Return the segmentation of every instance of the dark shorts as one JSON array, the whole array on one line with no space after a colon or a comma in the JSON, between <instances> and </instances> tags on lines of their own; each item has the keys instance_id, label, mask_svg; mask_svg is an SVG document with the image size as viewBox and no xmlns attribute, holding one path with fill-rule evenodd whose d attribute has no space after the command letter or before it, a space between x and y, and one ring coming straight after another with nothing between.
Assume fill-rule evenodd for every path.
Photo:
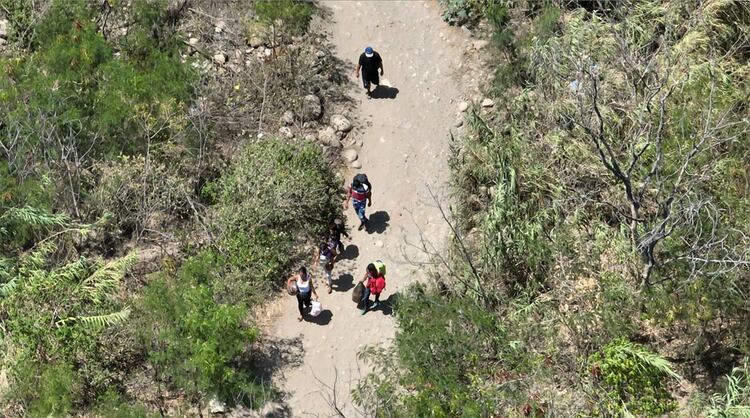
<instances>
[{"instance_id":1,"label":"dark shorts","mask_svg":"<svg viewBox=\"0 0 750 418\"><path fill-rule=\"evenodd\" d=\"M363 73L362 76L363 84L364 88L369 88L371 83L377 86L379 85L379 76L377 73L373 75L373 74L368 75L368 74Z\"/></svg>"}]
</instances>

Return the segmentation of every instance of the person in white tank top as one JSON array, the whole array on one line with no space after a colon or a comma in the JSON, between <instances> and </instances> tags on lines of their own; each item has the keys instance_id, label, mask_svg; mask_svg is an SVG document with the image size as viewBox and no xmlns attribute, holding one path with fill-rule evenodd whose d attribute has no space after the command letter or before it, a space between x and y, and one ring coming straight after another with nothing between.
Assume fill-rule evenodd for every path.
<instances>
[{"instance_id":1,"label":"person in white tank top","mask_svg":"<svg viewBox=\"0 0 750 418\"><path fill-rule=\"evenodd\" d=\"M311 306L311 296L314 295L317 302L318 298L312 279L308 273L306 267L302 266L298 271L298 273L290 277L287 281L287 287L295 284L297 288L297 292L296 294L298 302L298 307L300 315L297 319L301 322L304 318L304 308Z\"/></svg>"}]
</instances>

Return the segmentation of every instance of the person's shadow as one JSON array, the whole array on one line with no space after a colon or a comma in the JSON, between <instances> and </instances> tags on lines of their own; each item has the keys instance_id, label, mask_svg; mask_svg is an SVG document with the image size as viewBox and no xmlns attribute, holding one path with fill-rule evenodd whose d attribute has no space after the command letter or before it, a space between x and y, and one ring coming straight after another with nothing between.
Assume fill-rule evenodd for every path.
<instances>
[{"instance_id":1,"label":"person's shadow","mask_svg":"<svg viewBox=\"0 0 750 418\"><path fill-rule=\"evenodd\" d=\"M323 309L317 317L313 317L308 314L303 318L308 322L314 323L321 326L328 325L331 321L333 315L331 311L327 309Z\"/></svg>"},{"instance_id":2,"label":"person's shadow","mask_svg":"<svg viewBox=\"0 0 750 418\"><path fill-rule=\"evenodd\" d=\"M353 244L350 244L345 247L344 251L341 252L338 257L339 260L352 260L356 259L359 255L359 250L358 246Z\"/></svg>"},{"instance_id":3,"label":"person's shadow","mask_svg":"<svg viewBox=\"0 0 750 418\"><path fill-rule=\"evenodd\" d=\"M375 311L381 311L383 315L389 316L393 315L394 308L396 308L398 303L399 293L393 293L385 300L380 302L379 306L376 308L370 310Z\"/></svg>"},{"instance_id":4,"label":"person's shadow","mask_svg":"<svg viewBox=\"0 0 750 418\"><path fill-rule=\"evenodd\" d=\"M385 211L378 211L370 214L369 221L367 227L367 233L375 233L382 234L386 230L389 225L390 215Z\"/></svg>"},{"instance_id":5,"label":"person's shadow","mask_svg":"<svg viewBox=\"0 0 750 418\"><path fill-rule=\"evenodd\" d=\"M383 85L378 85L371 93L371 98L378 99L395 99L399 92L399 89L395 87Z\"/></svg>"},{"instance_id":6,"label":"person's shadow","mask_svg":"<svg viewBox=\"0 0 750 418\"><path fill-rule=\"evenodd\" d=\"M338 279L334 281L335 290L341 292L346 292L354 287L354 279L352 274L346 273L338 276Z\"/></svg>"}]
</instances>

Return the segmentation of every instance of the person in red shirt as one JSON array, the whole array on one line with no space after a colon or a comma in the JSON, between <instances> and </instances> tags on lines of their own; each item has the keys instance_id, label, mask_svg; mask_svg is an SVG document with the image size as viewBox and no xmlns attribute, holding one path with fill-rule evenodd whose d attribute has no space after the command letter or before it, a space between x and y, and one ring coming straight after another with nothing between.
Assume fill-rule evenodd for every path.
<instances>
[{"instance_id":1,"label":"person in red shirt","mask_svg":"<svg viewBox=\"0 0 750 418\"><path fill-rule=\"evenodd\" d=\"M386 286L386 281L384 276L379 273L376 267L373 263L369 263L366 269L366 273L360 282L365 285L365 290L363 294L362 303L363 307L360 311L363 316L366 313L370 307L370 302L369 297L371 293L375 296L372 308L377 308L380 303L380 295Z\"/></svg>"}]
</instances>

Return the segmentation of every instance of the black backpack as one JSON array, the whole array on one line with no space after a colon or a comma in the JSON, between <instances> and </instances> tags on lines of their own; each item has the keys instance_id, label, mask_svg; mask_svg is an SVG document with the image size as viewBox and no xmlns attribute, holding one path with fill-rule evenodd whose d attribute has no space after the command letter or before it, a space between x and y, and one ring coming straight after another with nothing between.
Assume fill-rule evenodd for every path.
<instances>
[{"instance_id":1,"label":"black backpack","mask_svg":"<svg viewBox=\"0 0 750 418\"><path fill-rule=\"evenodd\" d=\"M371 191L372 187L368 179L366 174L362 173L357 173L354 177L352 184L353 188L359 188L361 184L367 185L368 189L368 191Z\"/></svg>"}]
</instances>

